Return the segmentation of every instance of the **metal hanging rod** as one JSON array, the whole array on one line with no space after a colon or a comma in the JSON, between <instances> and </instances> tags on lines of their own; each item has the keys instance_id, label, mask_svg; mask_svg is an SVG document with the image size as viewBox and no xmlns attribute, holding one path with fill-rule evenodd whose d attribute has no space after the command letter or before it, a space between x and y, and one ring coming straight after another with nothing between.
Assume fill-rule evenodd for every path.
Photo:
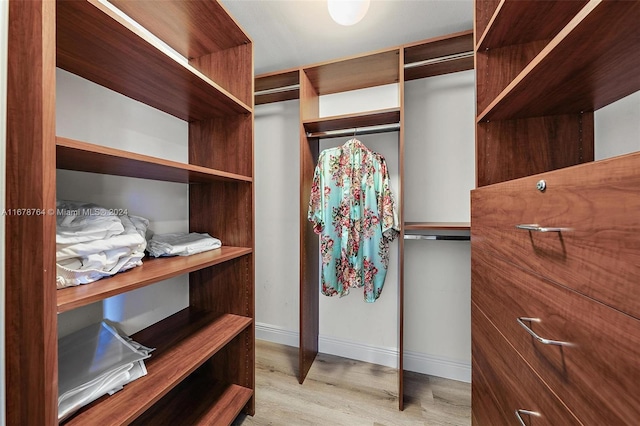
<instances>
[{"instance_id":1,"label":"metal hanging rod","mask_svg":"<svg viewBox=\"0 0 640 426\"><path fill-rule=\"evenodd\" d=\"M409 234L405 234L404 237L405 240L439 240L462 241L470 241L470 236L466 235L425 235Z\"/></svg>"},{"instance_id":2,"label":"metal hanging rod","mask_svg":"<svg viewBox=\"0 0 640 426\"><path fill-rule=\"evenodd\" d=\"M307 137L320 138L326 139L329 138L343 137L373 134L395 132L400 130L400 124L390 124L388 125L372 126L360 128L353 128L322 132L306 132Z\"/></svg>"},{"instance_id":3,"label":"metal hanging rod","mask_svg":"<svg viewBox=\"0 0 640 426\"><path fill-rule=\"evenodd\" d=\"M406 64L404 65L404 69L408 69L413 68L436 64L471 57L473 57L474 53L473 51L467 51L469 52L464 52L430 59L422 61Z\"/></svg>"},{"instance_id":4,"label":"metal hanging rod","mask_svg":"<svg viewBox=\"0 0 640 426\"><path fill-rule=\"evenodd\" d=\"M293 85L279 87L271 89L268 89L257 91L253 94L256 96L262 95L266 95L280 93L297 90L301 89L299 84L295 84Z\"/></svg>"}]
</instances>

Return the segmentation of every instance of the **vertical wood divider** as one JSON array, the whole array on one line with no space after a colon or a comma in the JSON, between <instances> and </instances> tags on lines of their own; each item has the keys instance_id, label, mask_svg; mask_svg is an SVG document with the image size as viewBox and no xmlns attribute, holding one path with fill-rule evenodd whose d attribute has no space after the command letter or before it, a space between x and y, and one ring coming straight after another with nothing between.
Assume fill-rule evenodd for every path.
<instances>
[{"instance_id":1,"label":"vertical wood divider","mask_svg":"<svg viewBox=\"0 0 640 426\"><path fill-rule=\"evenodd\" d=\"M398 360L398 402L399 410L404 410L404 320L404 217L404 177L405 173L404 162L404 137L405 133L404 112L404 90L405 86L404 69L404 48L400 48L398 58L399 58L398 65L399 69L398 76L398 84L400 115L400 129L398 135L398 149L399 179L398 186L399 190L397 204L398 202L398 212L401 229L398 244L398 344L399 351Z\"/></svg>"}]
</instances>

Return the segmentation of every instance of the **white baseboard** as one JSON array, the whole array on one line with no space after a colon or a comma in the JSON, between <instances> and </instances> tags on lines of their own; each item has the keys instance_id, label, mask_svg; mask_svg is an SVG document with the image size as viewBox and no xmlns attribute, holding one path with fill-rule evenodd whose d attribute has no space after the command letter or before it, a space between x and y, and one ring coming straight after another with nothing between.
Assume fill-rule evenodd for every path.
<instances>
[{"instance_id":1,"label":"white baseboard","mask_svg":"<svg viewBox=\"0 0 640 426\"><path fill-rule=\"evenodd\" d=\"M396 368L398 364L398 354L395 348L378 347L320 335L318 340L319 352L372 363ZM404 358L404 368L409 371L471 383L471 364L467 363L417 352L405 351ZM262 323L256 323L256 339L295 347L299 347L299 333L276 326Z\"/></svg>"}]
</instances>

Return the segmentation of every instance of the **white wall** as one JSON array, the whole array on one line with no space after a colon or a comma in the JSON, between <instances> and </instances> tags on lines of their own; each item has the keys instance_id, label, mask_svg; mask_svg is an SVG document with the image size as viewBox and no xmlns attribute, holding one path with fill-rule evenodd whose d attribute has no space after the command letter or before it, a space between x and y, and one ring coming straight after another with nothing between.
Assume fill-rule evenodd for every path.
<instances>
[{"instance_id":1,"label":"white wall","mask_svg":"<svg viewBox=\"0 0 640 426\"><path fill-rule=\"evenodd\" d=\"M8 26L8 1L0 1L0 77L0 118L0 211L5 210L5 166L6 162L5 158L6 144L6 118L7 72L7 48ZM5 320L4 316L5 296L5 260L4 256L5 238L4 234L5 224L4 216L0 214L0 304L3 308L0 317L0 425L4 425L6 420L6 413L5 404L6 400L5 377Z\"/></svg>"},{"instance_id":2,"label":"white wall","mask_svg":"<svg viewBox=\"0 0 640 426\"><path fill-rule=\"evenodd\" d=\"M299 251L298 222L299 191L298 101L289 101L256 107L256 158L261 160L256 166L256 242L257 250L256 269L257 337L263 339L298 346ZM470 71L407 83L405 91L405 186L405 214L408 221L469 221L469 190L474 186L474 74ZM405 365L406 369L470 381L470 251L468 242L408 241L405 246ZM354 290L345 298L320 297L319 351L391 366L397 366L398 271L397 242L392 245L390 266L381 298L373 304L363 303L361 291ZM326 116L398 106L397 84L382 87L320 97L320 115ZM384 155L389 165L394 194L398 195L398 133L377 134L357 137L368 147ZM321 149L343 144L348 138L321 140ZM259 253L268 249L269 258L262 258ZM268 188L269 194L261 194L261 188Z\"/></svg>"},{"instance_id":3,"label":"white wall","mask_svg":"<svg viewBox=\"0 0 640 426\"><path fill-rule=\"evenodd\" d=\"M640 151L640 91L639 91L605 107L595 112L595 160L603 159L638 151Z\"/></svg>"},{"instance_id":4,"label":"white wall","mask_svg":"<svg viewBox=\"0 0 640 426\"><path fill-rule=\"evenodd\" d=\"M56 74L57 82L56 117L57 135L87 142L173 160L186 162L188 158L188 124L185 122L62 70L58 69ZM71 171L59 170L57 174L57 198L93 202L109 208L127 208L130 214L150 219L150 229L158 233L188 231L188 185ZM59 335L65 335L104 317L120 322L127 333L133 333L178 311L188 305L188 276L181 276L105 300L58 316L59 326Z\"/></svg>"}]
</instances>

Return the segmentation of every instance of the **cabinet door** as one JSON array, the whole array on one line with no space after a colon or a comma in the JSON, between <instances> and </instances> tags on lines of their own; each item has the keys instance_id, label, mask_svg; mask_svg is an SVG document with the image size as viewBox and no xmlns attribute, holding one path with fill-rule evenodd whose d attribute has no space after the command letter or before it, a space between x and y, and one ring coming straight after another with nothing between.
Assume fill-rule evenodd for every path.
<instances>
[{"instance_id":1,"label":"cabinet door","mask_svg":"<svg viewBox=\"0 0 640 426\"><path fill-rule=\"evenodd\" d=\"M637 288L640 277L640 195L640 153L564 169L486 187L472 191L472 237L474 248L490 251L494 255L502 258L636 317L640 319L640 293ZM546 186L543 192L536 185L544 179ZM529 224L531 230L515 228ZM559 232L548 229L559 228Z\"/></svg>"},{"instance_id":2,"label":"cabinet door","mask_svg":"<svg viewBox=\"0 0 640 426\"><path fill-rule=\"evenodd\" d=\"M519 269L484 252L475 252L472 261L473 281L472 298L498 329L544 380L562 399L577 417L587 424L633 424L640 416L640 363L637 352L640 347L640 321L583 296ZM539 342L523 327L525 326L542 338L557 341L553 342ZM532 321L517 319L522 317L536 319Z\"/></svg>"},{"instance_id":3,"label":"cabinet door","mask_svg":"<svg viewBox=\"0 0 640 426\"><path fill-rule=\"evenodd\" d=\"M504 417L511 420L506 424L518 424L517 416L521 417L526 424L538 426L547 425L577 425L581 424L554 394L542 381L498 331L476 305L472 305L472 337L474 368L480 371L490 385L497 404ZM472 406L479 400L473 399Z\"/></svg>"}]
</instances>

